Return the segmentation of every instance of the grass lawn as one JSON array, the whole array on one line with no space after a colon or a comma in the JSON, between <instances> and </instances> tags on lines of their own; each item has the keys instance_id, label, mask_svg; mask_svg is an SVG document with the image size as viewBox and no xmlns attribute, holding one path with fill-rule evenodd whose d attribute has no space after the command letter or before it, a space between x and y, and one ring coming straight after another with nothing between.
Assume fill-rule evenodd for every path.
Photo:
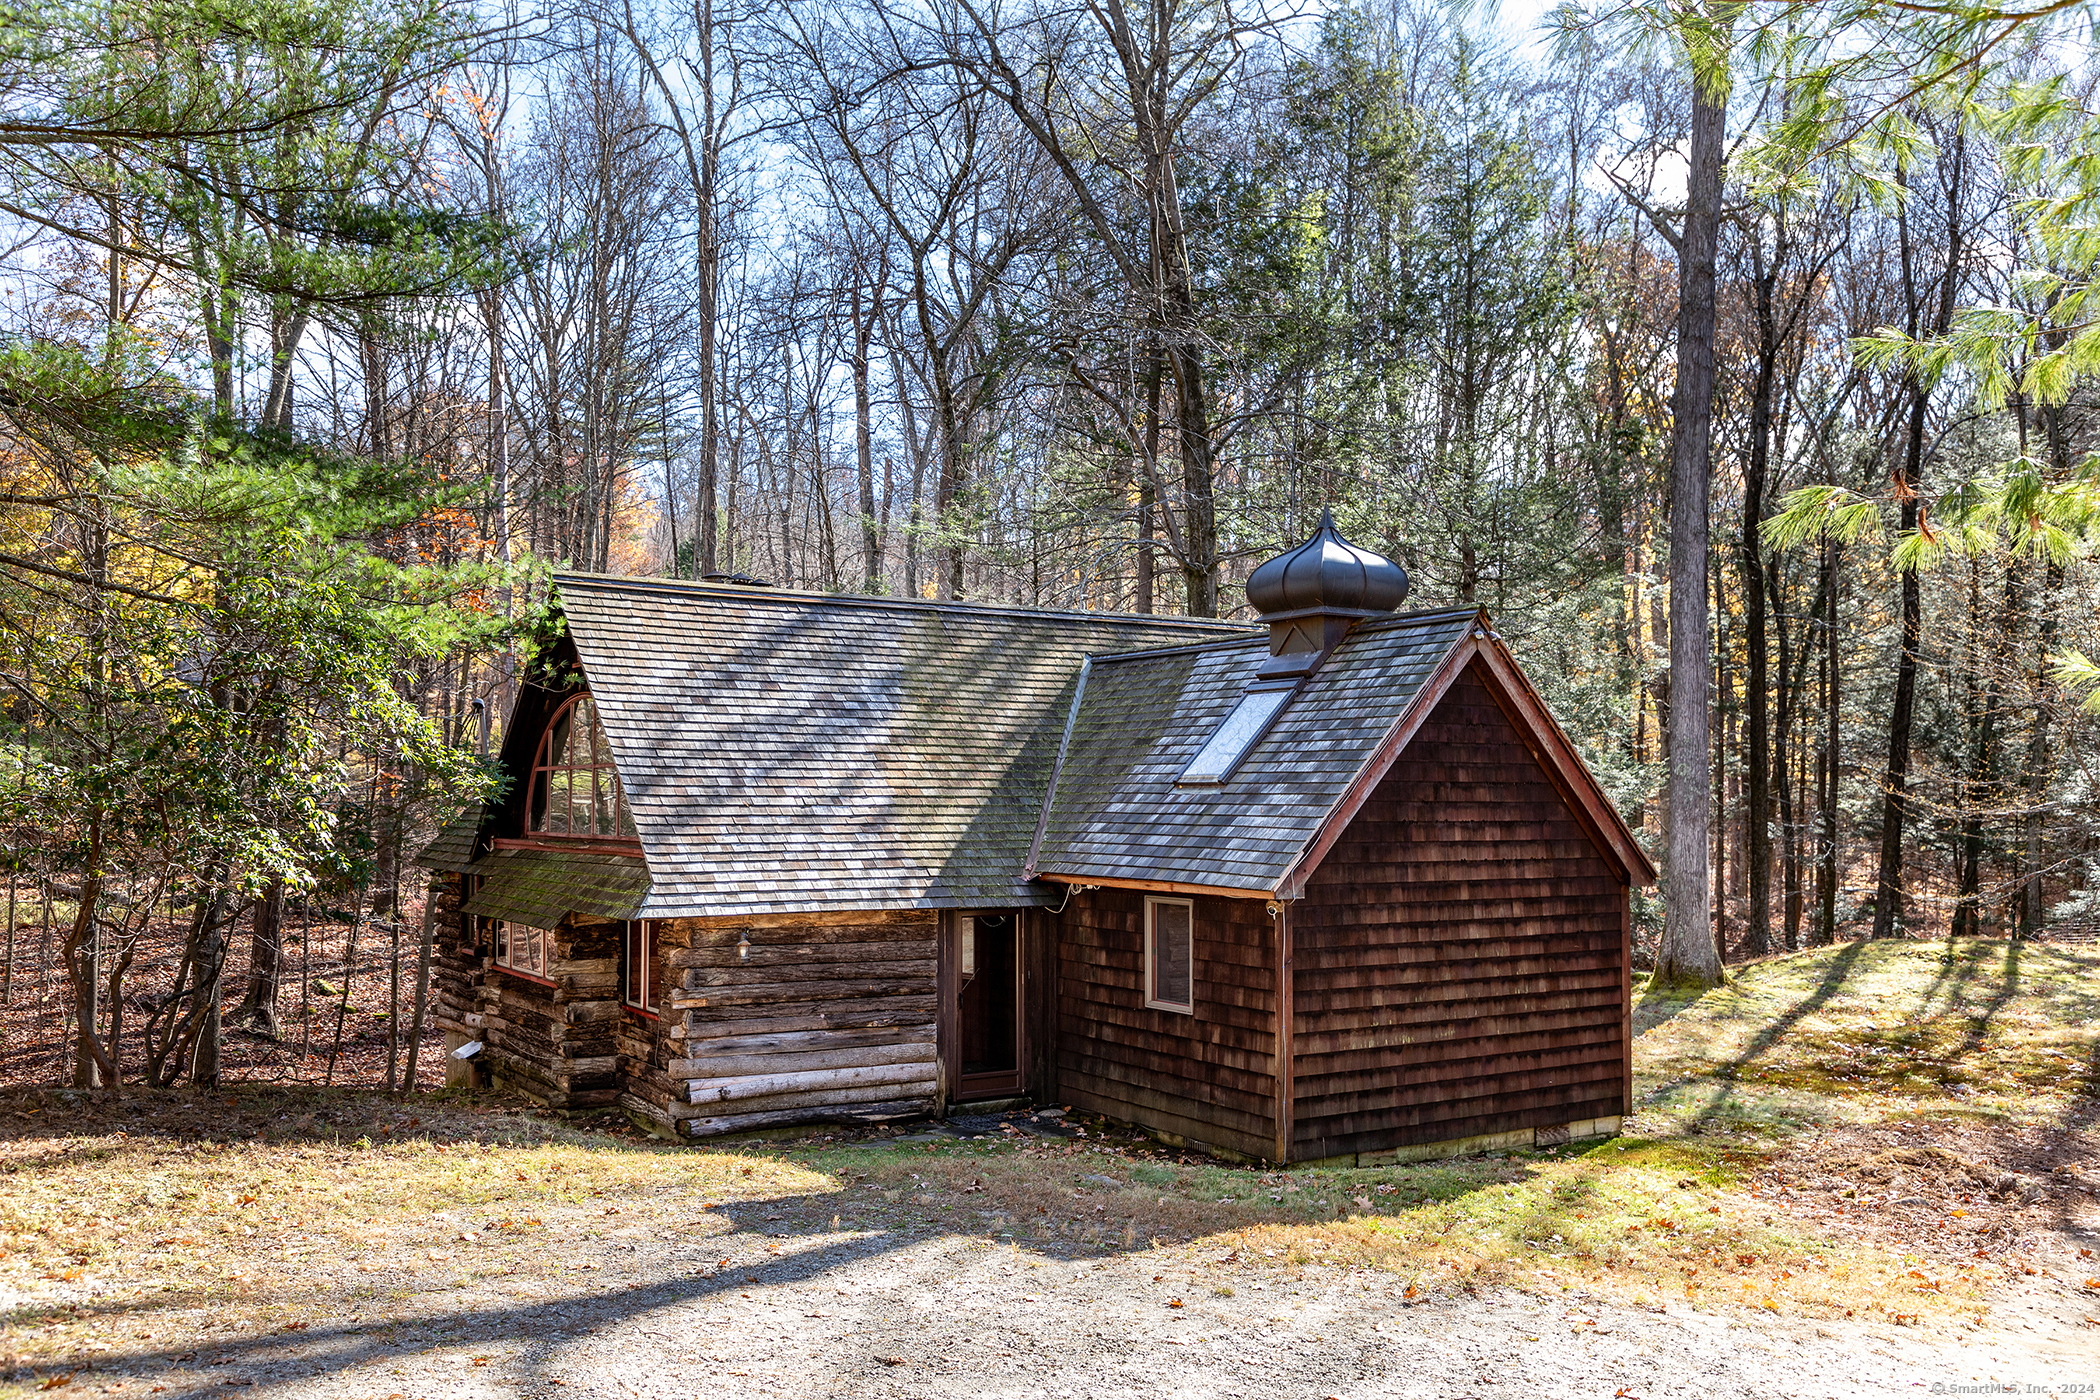
<instances>
[{"instance_id":1,"label":"grass lawn","mask_svg":"<svg viewBox=\"0 0 2100 1400\"><path fill-rule=\"evenodd\" d=\"M1975 1161L1981 1133L2077 1135L2093 1119L2100 959L2092 950L1981 943L1846 945L1760 963L1696 1003L1638 999L1637 1113L1626 1136L1598 1144L1379 1169L1262 1171L1167 1150L1095 1122L1081 1138L914 1141L836 1137L694 1149L489 1101L253 1090L211 1096L134 1094L98 1104L50 1093L0 1100L0 1376L41 1385L58 1365L182 1317L225 1329L298 1329L314 1314L377 1316L414 1293L613 1273L648 1242L675 1238L698 1270L735 1269L813 1237L967 1233L1014 1252L1106 1257L1196 1241L1215 1263L1202 1285L1227 1295L1250 1279L1320 1263L1389 1271L1404 1297L1496 1284L1543 1292L1820 1318L1857 1316L1937 1328L1983 1325L1993 1281L2039 1268L2077 1283L2078 1260L2037 1262L2010 1243L2037 1209L2032 1176ZM1929 1149L1957 1163L1908 1169L1933 1181L1932 1195L1897 1200L1904 1164ZM1973 1191L1960 1194L1962 1162L1977 1167Z\"/></svg>"}]
</instances>

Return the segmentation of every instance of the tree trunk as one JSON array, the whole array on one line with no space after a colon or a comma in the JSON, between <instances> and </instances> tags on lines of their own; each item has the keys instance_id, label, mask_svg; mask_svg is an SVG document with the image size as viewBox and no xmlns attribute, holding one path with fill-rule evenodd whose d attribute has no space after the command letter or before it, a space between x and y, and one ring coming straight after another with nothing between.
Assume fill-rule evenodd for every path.
<instances>
[{"instance_id":1,"label":"tree trunk","mask_svg":"<svg viewBox=\"0 0 2100 1400\"><path fill-rule=\"evenodd\" d=\"M1217 617L1219 609L1219 566L1214 492L1217 468L1208 424L1201 361L1193 351L1178 351L1170 357L1176 385L1183 474L1185 612L1192 617Z\"/></svg>"},{"instance_id":2,"label":"tree trunk","mask_svg":"<svg viewBox=\"0 0 2100 1400\"><path fill-rule=\"evenodd\" d=\"M1908 786L1922 622L1921 584L1915 569L1904 571L1900 586L1899 656L1888 734L1887 759L1884 767L1880 857L1877 870L1873 938L1895 937L1904 923L1903 846L1908 814ZM1943 335L1951 325L1963 253L1960 208L1965 146L1958 127L1948 157L1951 164L1941 181L1946 200L1947 237L1946 260L1939 279L1937 303L1928 322L1916 267L1916 252L1903 202L1896 207L1902 290L1906 301L1907 331L1913 337ZM1918 529L1921 517L1919 493L1930 391L1915 368L1908 377L1911 394L1905 440L1894 487L1901 500L1901 530L1906 537Z\"/></svg>"},{"instance_id":3,"label":"tree trunk","mask_svg":"<svg viewBox=\"0 0 2100 1400\"><path fill-rule=\"evenodd\" d=\"M1818 918L1814 941L1819 947L1834 943L1839 871L1839 831L1841 662L1839 647L1840 545L1827 537L1822 544L1823 593L1828 607L1821 625L1825 640L1822 655L1824 688L1823 727L1817 763L1820 836L1818 850Z\"/></svg>"},{"instance_id":4,"label":"tree trunk","mask_svg":"<svg viewBox=\"0 0 2100 1400\"><path fill-rule=\"evenodd\" d=\"M861 288L856 278L851 294L851 311L855 340L851 363L854 386L857 463L863 551L863 591L871 596L883 592L883 541L879 530L873 467L870 355L876 312L872 305L864 317L862 313Z\"/></svg>"},{"instance_id":5,"label":"tree trunk","mask_svg":"<svg viewBox=\"0 0 2100 1400\"><path fill-rule=\"evenodd\" d=\"M8 853L7 872L8 885L6 943L4 961L0 961L0 1009L12 1005L13 979L17 933L17 881L19 873L19 863L16 852L11 849Z\"/></svg>"},{"instance_id":6,"label":"tree trunk","mask_svg":"<svg viewBox=\"0 0 2100 1400\"><path fill-rule=\"evenodd\" d=\"M1805 913L1803 845L1808 789L1806 754L1809 746L1805 736L1797 743L1793 736L1807 711L1808 662L1819 653L1813 644L1815 626L1823 611L1823 578L1811 607L1809 621L1801 633L1801 653L1790 658L1792 632L1787 625L1781 577L1775 557L1766 575L1770 611L1779 618L1778 647L1781 683L1774 720L1775 737L1772 769L1783 837L1785 946L1788 952L1800 950Z\"/></svg>"},{"instance_id":7,"label":"tree trunk","mask_svg":"<svg viewBox=\"0 0 2100 1400\"><path fill-rule=\"evenodd\" d=\"M289 432L293 425L293 361L310 319L310 313L302 307L287 320L273 315L270 329L271 345L271 365L269 382L261 416L261 426Z\"/></svg>"},{"instance_id":8,"label":"tree trunk","mask_svg":"<svg viewBox=\"0 0 2100 1400\"><path fill-rule=\"evenodd\" d=\"M2051 750L2051 713L2047 705L2036 704L2023 767L2022 791L2026 802L2022 825L2022 875L2016 935L2022 939L2038 936L2044 923L2044 862L2043 825ZM2063 579L2063 567L2052 559L2045 567L2042 591L2036 611L2039 621L2036 655L2038 673L2046 664L2057 642L2056 608ZM2044 694L2041 674L2037 673L2034 694Z\"/></svg>"},{"instance_id":9,"label":"tree trunk","mask_svg":"<svg viewBox=\"0 0 2100 1400\"><path fill-rule=\"evenodd\" d=\"M2051 750L2051 713L2047 705L2037 704L2023 765L2021 785L2026 806L2022 824L2022 878L2016 934L2023 939L2039 935L2044 921L2044 818ZM2037 616L2036 676L2032 691L2037 697L2046 693L2043 673L2058 642L2058 593L2064 578L2063 566L2052 559L2045 566ZM2060 406L2043 406L2040 423L2057 481L2072 479L2072 456Z\"/></svg>"},{"instance_id":10,"label":"tree trunk","mask_svg":"<svg viewBox=\"0 0 2100 1400\"><path fill-rule=\"evenodd\" d=\"M83 868L78 913L61 947L72 996L71 1012L75 1025L74 1049L70 1080L74 1088L93 1089L113 1082L116 1074L100 1037L101 940L98 913L103 884L99 830L91 836L89 856Z\"/></svg>"},{"instance_id":11,"label":"tree trunk","mask_svg":"<svg viewBox=\"0 0 2100 1400\"><path fill-rule=\"evenodd\" d=\"M1726 88L1722 76L1694 74L1686 211L1679 249L1680 290L1671 472L1669 769L1665 928L1653 981L1711 987L1722 981L1721 955L1715 942L1709 849L1711 828L1708 764L1711 751L1709 617L1708 611L1710 444L1714 366L1716 236L1722 184Z\"/></svg>"},{"instance_id":12,"label":"tree trunk","mask_svg":"<svg viewBox=\"0 0 2100 1400\"><path fill-rule=\"evenodd\" d=\"M435 917L439 892L439 884L434 880L427 884L420 930L413 1019L408 1036L406 1059L401 1085L401 1093L412 1094L416 1091L419 1051L426 1023L434 938Z\"/></svg>"},{"instance_id":13,"label":"tree trunk","mask_svg":"<svg viewBox=\"0 0 2100 1400\"><path fill-rule=\"evenodd\" d=\"M236 1021L251 1024L259 1033L275 1040L280 1032L277 1007L281 978L282 954L282 917L286 884L281 876L272 880L253 911L250 946L250 965L243 1002L236 1013Z\"/></svg>"},{"instance_id":14,"label":"tree trunk","mask_svg":"<svg viewBox=\"0 0 2100 1400\"><path fill-rule=\"evenodd\" d=\"M1156 346L1150 351L1146 379L1147 405L1144 454L1145 471L1139 483L1136 510L1137 555L1135 565L1135 608L1139 614L1154 613L1156 554L1153 546L1161 433L1162 397L1164 370L1163 356Z\"/></svg>"},{"instance_id":15,"label":"tree trunk","mask_svg":"<svg viewBox=\"0 0 2100 1400\"><path fill-rule=\"evenodd\" d=\"M721 252L716 208L722 138L716 111L713 0L700 0L694 5L700 62L701 142L697 206L699 295L698 299L701 433L697 510L700 572L719 572L718 495L719 416L716 355L718 331Z\"/></svg>"},{"instance_id":16,"label":"tree trunk","mask_svg":"<svg viewBox=\"0 0 2100 1400\"><path fill-rule=\"evenodd\" d=\"M1770 951L1770 892L1772 857L1770 841L1772 764L1768 705L1766 596L1763 545L1759 534L1766 488L1779 341L1773 289L1786 248L1782 231L1769 269L1764 263L1761 236L1752 234L1753 288L1758 335L1758 357L1752 397L1748 460L1745 465L1743 507L1738 553L1745 612L1745 684L1747 743L1743 821L1746 838L1744 856L1747 890L1743 951L1747 957L1762 957Z\"/></svg>"},{"instance_id":17,"label":"tree trunk","mask_svg":"<svg viewBox=\"0 0 2100 1400\"><path fill-rule=\"evenodd\" d=\"M192 955L195 989L188 1023L192 1037L188 1062L192 1085L204 1088L218 1088L221 1080L221 1062L223 974L229 940L227 932L237 911L229 909L222 868L209 896L200 896L195 948Z\"/></svg>"},{"instance_id":18,"label":"tree trunk","mask_svg":"<svg viewBox=\"0 0 2100 1400\"><path fill-rule=\"evenodd\" d=\"M1966 772L1962 785L1962 811L1956 851L1957 897L1949 937L1975 937L1981 934L1980 876L1983 839L1982 812L1987 790L1994 700L1981 673L1988 663L1983 659L1984 627L1980 561L1970 559L1970 576L1967 659L1960 678L1970 730Z\"/></svg>"}]
</instances>

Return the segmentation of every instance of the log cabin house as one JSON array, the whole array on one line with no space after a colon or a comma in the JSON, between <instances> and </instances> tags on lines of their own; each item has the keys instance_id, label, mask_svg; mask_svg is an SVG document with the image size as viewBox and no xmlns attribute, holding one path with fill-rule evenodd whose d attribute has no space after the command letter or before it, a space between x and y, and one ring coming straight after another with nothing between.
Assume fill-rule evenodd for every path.
<instances>
[{"instance_id":1,"label":"log cabin house","mask_svg":"<svg viewBox=\"0 0 2100 1400\"><path fill-rule=\"evenodd\" d=\"M1323 523L1306 545L1265 563L1247 583L1258 625L815 594L739 584L558 575L565 630L520 690L500 751L506 794L443 828L420 858L437 876L436 1014L451 1049L478 1042L472 1073L558 1108L617 1106L659 1132L687 1137L943 1113L960 1104L1056 1099L1224 1155L1280 1162L1377 1162L1615 1132L1630 1095L1629 888L1655 878L1647 858L1479 610L1399 611L1406 574Z\"/></svg>"}]
</instances>

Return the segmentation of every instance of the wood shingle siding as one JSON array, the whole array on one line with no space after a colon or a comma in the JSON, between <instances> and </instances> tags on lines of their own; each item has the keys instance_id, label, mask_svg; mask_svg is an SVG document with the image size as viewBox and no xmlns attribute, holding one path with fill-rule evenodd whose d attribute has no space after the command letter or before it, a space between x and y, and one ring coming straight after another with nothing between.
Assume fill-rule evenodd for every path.
<instances>
[{"instance_id":1,"label":"wood shingle siding","mask_svg":"<svg viewBox=\"0 0 2100 1400\"><path fill-rule=\"evenodd\" d=\"M1476 668L1459 676L1322 863L1292 914L1296 946L1295 1158L1316 1159L1620 1115L1626 1110L1624 1000L1626 887L1593 843Z\"/></svg>"},{"instance_id":2,"label":"wood shingle siding","mask_svg":"<svg viewBox=\"0 0 2100 1400\"><path fill-rule=\"evenodd\" d=\"M937 1055L935 980L939 916L932 912L879 912L664 921L658 928L683 945L665 954L671 989L665 997L666 1072L678 1091L666 1114L691 1136L740 1131L839 1116L929 1112L942 1093ZM738 952L748 938L748 957Z\"/></svg>"},{"instance_id":3,"label":"wood shingle siding","mask_svg":"<svg viewBox=\"0 0 2100 1400\"><path fill-rule=\"evenodd\" d=\"M1275 1088L1275 929L1262 901L1197 896L1194 902L1194 1014L1188 1015L1146 1007L1142 983L1144 896L1131 890L1105 889L1076 895L1058 920L1057 1084L1060 1097L1078 1107L1146 1125L1194 1143L1252 1157L1273 1156Z\"/></svg>"}]
</instances>

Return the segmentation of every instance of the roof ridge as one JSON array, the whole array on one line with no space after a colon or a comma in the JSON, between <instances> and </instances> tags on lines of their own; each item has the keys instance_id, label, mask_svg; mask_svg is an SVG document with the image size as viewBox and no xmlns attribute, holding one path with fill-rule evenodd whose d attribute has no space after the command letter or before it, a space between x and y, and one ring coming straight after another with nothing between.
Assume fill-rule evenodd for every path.
<instances>
[{"instance_id":1,"label":"roof ridge","mask_svg":"<svg viewBox=\"0 0 2100 1400\"><path fill-rule=\"evenodd\" d=\"M1093 663L1157 658L1267 642L1267 637L1258 634L1246 637L1228 637L1161 648L1143 648L1125 652L1091 654L1088 659ZM1352 636L1364 631L1382 631L1478 616L1480 609L1472 606L1461 606L1362 619L1351 632Z\"/></svg>"},{"instance_id":2,"label":"roof ridge","mask_svg":"<svg viewBox=\"0 0 2100 1400\"><path fill-rule=\"evenodd\" d=\"M818 603L836 606L1064 619L1134 626L1160 626L1205 630L1247 632L1260 624L1174 615L1102 612L995 604L827 593L783 588L714 584L703 581L616 576L558 570L550 576L554 585L735 599L755 602Z\"/></svg>"}]
</instances>

